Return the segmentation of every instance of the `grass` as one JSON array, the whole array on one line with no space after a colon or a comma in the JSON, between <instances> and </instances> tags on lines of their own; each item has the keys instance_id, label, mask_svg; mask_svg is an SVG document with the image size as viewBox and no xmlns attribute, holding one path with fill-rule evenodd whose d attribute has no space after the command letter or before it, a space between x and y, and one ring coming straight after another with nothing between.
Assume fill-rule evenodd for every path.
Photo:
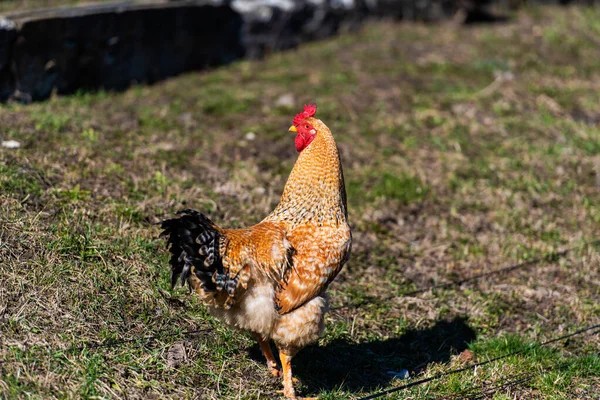
<instances>
[{"instance_id":1,"label":"grass","mask_svg":"<svg viewBox=\"0 0 600 400\"><path fill-rule=\"evenodd\" d=\"M353 256L330 289L333 310L328 316L326 333L318 343L303 350L294 361L300 392L326 399L354 398L405 384L396 374L406 368L414 381L513 351L521 353L479 368L395 393L387 398L451 398L472 396L494 387L488 398L597 399L600 393L599 335L581 335L566 342L540 347L539 343L600 321L599 246L587 243L597 239L600 216L600 60L597 55L600 14L597 9L545 8L523 10L507 23L467 27L380 23L367 25L362 32L317 43L261 61L241 62L214 71L188 74L151 86L137 86L120 93L83 93L30 105L0 105L0 139L20 141L21 149L0 151L0 398L275 398L280 380L271 378L252 338L220 325L186 289L169 290L168 258L155 223L184 207L204 210L223 226L236 227L257 223L275 207L296 155L287 127L301 104L316 100L320 118L332 129L340 147L349 194L349 213L354 235ZM422 287L459 280L540 257L537 263L456 286L409 294ZM281 106L276 100L291 93L298 107ZM183 347L186 355L173 363L175 349ZM568 247L575 249L563 255L547 257ZM525 377L518 385L503 384Z\"/></svg>"},{"instance_id":2,"label":"grass","mask_svg":"<svg viewBox=\"0 0 600 400\"><path fill-rule=\"evenodd\" d=\"M3 0L0 4L0 12L7 13L18 11L32 10L48 8L61 7L90 4L90 1L82 0ZM93 3L110 2L113 0L97 0Z\"/></svg>"}]
</instances>

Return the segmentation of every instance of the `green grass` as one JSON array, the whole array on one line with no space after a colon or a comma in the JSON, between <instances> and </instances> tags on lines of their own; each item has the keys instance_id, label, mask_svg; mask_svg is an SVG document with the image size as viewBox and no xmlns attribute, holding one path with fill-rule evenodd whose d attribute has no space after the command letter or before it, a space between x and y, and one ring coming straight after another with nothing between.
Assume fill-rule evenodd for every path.
<instances>
[{"instance_id":1,"label":"green grass","mask_svg":"<svg viewBox=\"0 0 600 400\"><path fill-rule=\"evenodd\" d=\"M256 224L275 207L297 155L287 127L302 103L319 103L318 116L331 128L340 148L348 191L349 215L354 237L352 258L330 288L332 307L323 338L297 355L294 366L301 394L326 399L356 398L406 384L388 371L408 370L415 381L514 351L519 354L458 374L449 375L386 397L419 399L468 397L495 387L489 398L571 399L600 397L599 335L586 335L543 347L539 343L600 321L599 246L584 244L597 239L600 216L600 60L597 56L600 14L597 9L529 8L505 24L458 28L442 25L372 23L360 32L313 44L259 61L242 61L214 71L190 73L149 87L139 85L123 92L80 93L30 105L0 104L0 139L21 141L20 150L0 149L0 398L243 398L275 398L281 382L269 375L252 338L224 327L185 288L169 289L168 257L155 223L183 208L201 209L226 228ZM452 282L541 257L538 263L462 284L409 294L430 285ZM167 362L175 345L184 347L186 356L174 366ZM277 105L283 95L293 95L297 108ZM519 385L503 386L506 382L525 377ZM560 257L552 254L567 248L576 249Z\"/></svg>"}]
</instances>

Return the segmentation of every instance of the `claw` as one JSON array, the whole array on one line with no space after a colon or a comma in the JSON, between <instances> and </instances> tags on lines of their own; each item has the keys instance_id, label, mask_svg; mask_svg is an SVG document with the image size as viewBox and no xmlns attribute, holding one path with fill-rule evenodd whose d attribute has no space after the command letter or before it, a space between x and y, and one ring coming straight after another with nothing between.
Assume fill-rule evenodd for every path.
<instances>
[{"instance_id":1,"label":"claw","mask_svg":"<svg viewBox=\"0 0 600 400\"><path fill-rule=\"evenodd\" d=\"M276 377L283 377L283 373L282 372L279 368L275 367L271 368L270 366L269 369L272 375ZM300 382L296 377L292 377L292 383L295 384L299 384ZM279 391L283 393L283 390Z\"/></svg>"},{"instance_id":2,"label":"claw","mask_svg":"<svg viewBox=\"0 0 600 400\"><path fill-rule=\"evenodd\" d=\"M276 362L267 362L267 365L270 372L274 377L280 377L282 376L282 372L281 371L278 367Z\"/></svg>"}]
</instances>

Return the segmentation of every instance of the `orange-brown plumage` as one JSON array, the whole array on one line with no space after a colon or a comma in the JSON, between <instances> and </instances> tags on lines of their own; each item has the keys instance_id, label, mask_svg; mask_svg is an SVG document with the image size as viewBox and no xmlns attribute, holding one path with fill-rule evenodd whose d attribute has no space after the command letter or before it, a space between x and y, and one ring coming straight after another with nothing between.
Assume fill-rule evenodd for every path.
<instances>
[{"instance_id":1,"label":"orange-brown plumage","mask_svg":"<svg viewBox=\"0 0 600 400\"><path fill-rule=\"evenodd\" d=\"M331 132L323 122L313 117L317 107L305 105L305 111L296 116L291 131L297 132L296 147L300 154L285 186L281 201L272 213L257 225L243 229L224 229L217 226L201 214L186 210L181 218L165 221L163 227L171 245L173 274L175 278L179 273L202 298L212 313L231 326L254 333L264 353L271 372L283 376L285 397L295 398L291 375L291 359L301 348L317 339L323 328L327 302L324 292L350 256L351 235L348 223L343 173L337 148ZM272 338L279 350L283 371L279 371L267 344Z\"/></svg>"}]
</instances>

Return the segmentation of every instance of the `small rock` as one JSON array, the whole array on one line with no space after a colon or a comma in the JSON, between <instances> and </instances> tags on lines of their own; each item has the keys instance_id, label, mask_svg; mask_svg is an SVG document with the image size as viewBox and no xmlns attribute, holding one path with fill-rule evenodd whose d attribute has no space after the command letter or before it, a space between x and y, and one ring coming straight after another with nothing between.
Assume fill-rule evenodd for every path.
<instances>
[{"instance_id":1,"label":"small rock","mask_svg":"<svg viewBox=\"0 0 600 400\"><path fill-rule=\"evenodd\" d=\"M404 369L403 369L399 371L387 371L387 375L388 374L393 376L393 378L400 379L408 379L410 378L410 374L408 370Z\"/></svg>"},{"instance_id":2,"label":"small rock","mask_svg":"<svg viewBox=\"0 0 600 400\"><path fill-rule=\"evenodd\" d=\"M248 132L247 134L246 132L245 139L249 141L253 141L256 137L256 134L253 132Z\"/></svg>"},{"instance_id":3,"label":"small rock","mask_svg":"<svg viewBox=\"0 0 600 400\"><path fill-rule=\"evenodd\" d=\"M184 345L181 343L177 343L169 348L167 358L167 366L170 368L176 368L181 365L185 361L186 357L186 353Z\"/></svg>"},{"instance_id":4,"label":"small rock","mask_svg":"<svg viewBox=\"0 0 600 400\"><path fill-rule=\"evenodd\" d=\"M295 98L293 94L289 93L281 96L275 101L275 105L276 107L289 108L293 108L295 104Z\"/></svg>"},{"instance_id":5,"label":"small rock","mask_svg":"<svg viewBox=\"0 0 600 400\"><path fill-rule=\"evenodd\" d=\"M6 141L2 141L1 145L3 148L12 149L16 149L21 147L21 143L15 140L8 140Z\"/></svg>"}]
</instances>

